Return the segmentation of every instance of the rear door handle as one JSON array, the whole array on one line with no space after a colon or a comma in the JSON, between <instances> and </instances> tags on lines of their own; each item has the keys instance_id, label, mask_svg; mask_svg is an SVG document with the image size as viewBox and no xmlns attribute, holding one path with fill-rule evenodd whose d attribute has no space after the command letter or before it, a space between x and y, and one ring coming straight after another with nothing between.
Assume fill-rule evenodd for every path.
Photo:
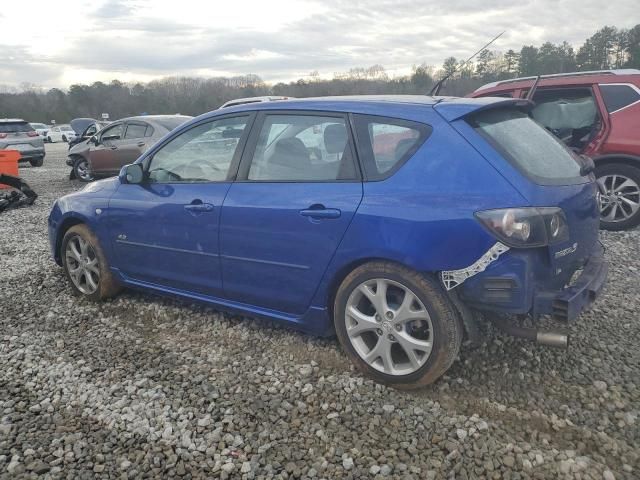
<instances>
[{"instance_id":1,"label":"rear door handle","mask_svg":"<svg viewBox=\"0 0 640 480\"><path fill-rule=\"evenodd\" d=\"M184 205L184 209L191 213L201 213L210 212L214 210L214 205L208 203L204 203L199 200L195 200L190 204Z\"/></svg>"},{"instance_id":2,"label":"rear door handle","mask_svg":"<svg viewBox=\"0 0 640 480\"><path fill-rule=\"evenodd\" d=\"M137 146L142 147L146 146L145 145L145 142L141 142L143 141L139 142L138 141Z\"/></svg>"},{"instance_id":3,"label":"rear door handle","mask_svg":"<svg viewBox=\"0 0 640 480\"><path fill-rule=\"evenodd\" d=\"M320 207L320 208L312 206L311 208L305 209L299 211L300 215L318 219L333 219L341 217L341 211L338 209Z\"/></svg>"}]
</instances>

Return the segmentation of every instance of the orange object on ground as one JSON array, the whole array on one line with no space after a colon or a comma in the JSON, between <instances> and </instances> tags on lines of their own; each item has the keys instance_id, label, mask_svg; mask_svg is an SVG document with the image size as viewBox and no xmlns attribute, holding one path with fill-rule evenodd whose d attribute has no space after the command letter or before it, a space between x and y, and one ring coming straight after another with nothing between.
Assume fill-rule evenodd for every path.
<instances>
[{"instance_id":1,"label":"orange object on ground","mask_svg":"<svg viewBox=\"0 0 640 480\"><path fill-rule=\"evenodd\" d=\"M13 150L0 150L0 173L4 173L9 175L18 176L18 163L21 156L20 152ZM0 189L5 189L10 187L0 183Z\"/></svg>"}]
</instances>

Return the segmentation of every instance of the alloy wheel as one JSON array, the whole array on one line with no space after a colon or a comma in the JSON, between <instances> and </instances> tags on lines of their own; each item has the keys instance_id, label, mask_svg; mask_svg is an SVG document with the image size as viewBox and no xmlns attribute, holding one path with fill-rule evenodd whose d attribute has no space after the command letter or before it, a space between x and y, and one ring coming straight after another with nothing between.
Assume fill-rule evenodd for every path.
<instances>
[{"instance_id":1,"label":"alloy wheel","mask_svg":"<svg viewBox=\"0 0 640 480\"><path fill-rule=\"evenodd\" d=\"M100 278L100 273L97 255L91 245L79 235L74 235L67 243L65 254L66 264L67 270L72 281L78 290L84 294L90 295L97 291Z\"/></svg>"},{"instance_id":2,"label":"alloy wheel","mask_svg":"<svg viewBox=\"0 0 640 480\"><path fill-rule=\"evenodd\" d=\"M347 301L345 315L346 330L349 340L360 357L371 367L386 374L395 376L411 374L421 368L429 358L433 344L433 326L429 313L419 298L407 287L398 282L383 278L376 278L361 283L350 295Z\"/></svg>"},{"instance_id":3,"label":"alloy wheel","mask_svg":"<svg viewBox=\"0 0 640 480\"><path fill-rule=\"evenodd\" d=\"M640 186L632 179L620 174L609 174L597 178L597 182L599 190L600 208L601 220L608 222L622 222L632 217L640 208Z\"/></svg>"}]
</instances>

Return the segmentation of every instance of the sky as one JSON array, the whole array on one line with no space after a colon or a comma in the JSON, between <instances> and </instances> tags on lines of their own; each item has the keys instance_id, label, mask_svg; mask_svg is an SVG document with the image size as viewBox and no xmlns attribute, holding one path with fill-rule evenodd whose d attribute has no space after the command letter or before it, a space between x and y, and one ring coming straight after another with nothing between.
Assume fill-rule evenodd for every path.
<instances>
[{"instance_id":1,"label":"sky","mask_svg":"<svg viewBox=\"0 0 640 480\"><path fill-rule=\"evenodd\" d=\"M445 57L466 58L502 30L507 32L490 48L501 51L546 41L557 43L566 40L576 47L605 24L627 29L640 22L637 0L491 0L268 0L171 0L83 0L59 2L49 0L5 1L0 6L0 85L33 84L47 88L117 79L124 82L147 81L168 76L232 76L253 73L270 83L304 78L314 71L327 78L353 68L382 64L392 76L406 74L417 64L440 66Z\"/></svg>"}]
</instances>

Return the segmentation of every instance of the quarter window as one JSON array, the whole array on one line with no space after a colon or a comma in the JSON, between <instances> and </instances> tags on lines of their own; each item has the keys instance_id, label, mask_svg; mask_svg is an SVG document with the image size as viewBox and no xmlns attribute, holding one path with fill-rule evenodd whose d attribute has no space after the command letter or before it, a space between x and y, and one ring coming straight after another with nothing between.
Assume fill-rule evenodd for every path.
<instances>
[{"instance_id":1,"label":"quarter window","mask_svg":"<svg viewBox=\"0 0 640 480\"><path fill-rule=\"evenodd\" d=\"M356 178L356 171L345 120L341 117L332 117L312 115L278 115L266 115L260 131L248 175L248 180L265 181L323 181L350 180Z\"/></svg>"},{"instance_id":2,"label":"quarter window","mask_svg":"<svg viewBox=\"0 0 640 480\"><path fill-rule=\"evenodd\" d=\"M236 152L238 144L247 124L249 116L243 116L218 120L201 124L186 131L177 136L155 153L149 165L148 174L149 181L153 183L208 182L225 181Z\"/></svg>"},{"instance_id":3,"label":"quarter window","mask_svg":"<svg viewBox=\"0 0 640 480\"><path fill-rule=\"evenodd\" d=\"M390 175L415 153L431 132L431 126L414 122L383 117L360 115L356 115L356 127L363 165L368 180L380 180Z\"/></svg>"},{"instance_id":4,"label":"quarter window","mask_svg":"<svg viewBox=\"0 0 640 480\"><path fill-rule=\"evenodd\" d=\"M599 86L604 101L608 112L611 113L621 109L636 102L640 101L640 90L634 88L630 85L622 85L606 84Z\"/></svg>"}]
</instances>

